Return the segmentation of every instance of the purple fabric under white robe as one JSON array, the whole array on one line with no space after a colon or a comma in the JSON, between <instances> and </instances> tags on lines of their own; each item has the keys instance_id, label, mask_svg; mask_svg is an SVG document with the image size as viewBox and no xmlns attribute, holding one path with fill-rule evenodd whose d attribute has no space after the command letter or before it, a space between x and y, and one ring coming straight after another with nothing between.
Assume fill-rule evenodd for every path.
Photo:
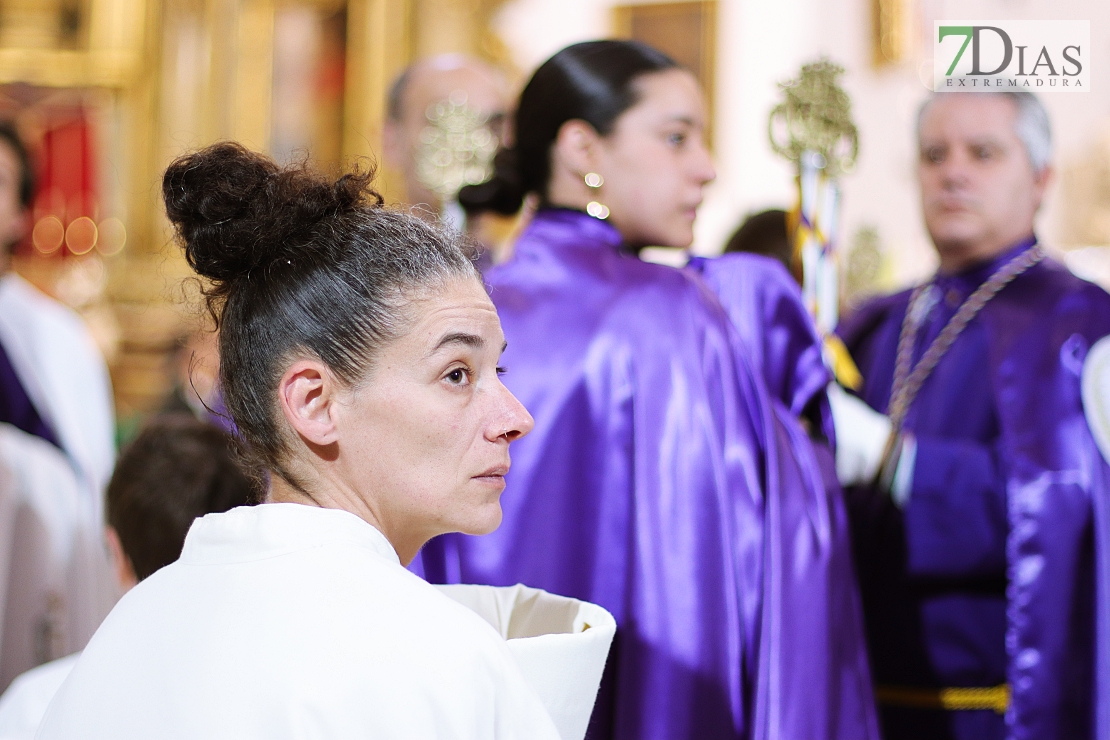
<instances>
[{"instance_id":1,"label":"purple fabric under white robe","mask_svg":"<svg viewBox=\"0 0 1110 740\"><path fill-rule=\"evenodd\" d=\"M677 738L871 738L878 737L840 490L824 479L817 451L785 405L773 400L728 316L700 279L688 272L646 263L622 251L619 233L610 225L573 210L540 211L516 244L514 258L486 275L508 342L505 382L536 418L535 431L512 447L513 463L501 501L505 517L498 531L480 538L449 534L427 544L413 568L435 582L511 585L517 582L600 604L616 616L618 633L588 737L673 740Z\"/></svg>"}]
</instances>

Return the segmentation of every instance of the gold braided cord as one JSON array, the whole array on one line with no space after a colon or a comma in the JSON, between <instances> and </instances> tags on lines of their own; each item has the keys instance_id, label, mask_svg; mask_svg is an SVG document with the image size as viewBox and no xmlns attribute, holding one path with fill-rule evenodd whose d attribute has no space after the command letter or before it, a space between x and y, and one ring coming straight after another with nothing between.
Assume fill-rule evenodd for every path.
<instances>
[{"instance_id":1,"label":"gold braided cord","mask_svg":"<svg viewBox=\"0 0 1110 740\"><path fill-rule=\"evenodd\" d=\"M1007 683L991 687L951 687L936 689L926 689L907 687L881 685L876 687L875 694L878 702L885 705L910 708L960 711L991 710L1001 715L1005 713L1009 706L1011 697L1011 688Z\"/></svg>"}]
</instances>

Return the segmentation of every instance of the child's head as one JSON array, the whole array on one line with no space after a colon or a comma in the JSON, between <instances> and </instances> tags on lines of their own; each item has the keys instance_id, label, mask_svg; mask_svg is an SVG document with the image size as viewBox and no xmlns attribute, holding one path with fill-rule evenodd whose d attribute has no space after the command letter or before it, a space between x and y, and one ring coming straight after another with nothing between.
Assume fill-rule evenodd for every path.
<instances>
[{"instance_id":1,"label":"child's head","mask_svg":"<svg viewBox=\"0 0 1110 740\"><path fill-rule=\"evenodd\" d=\"M184 414L155 417L122 452L107 490L107 513L108 537L122 585L128 588L179 557L189 528L195 519L209 513L222 512L238 506L256 503L256 488L236 461L235 441L219 428Z\"/></svg>"}]
</instances>

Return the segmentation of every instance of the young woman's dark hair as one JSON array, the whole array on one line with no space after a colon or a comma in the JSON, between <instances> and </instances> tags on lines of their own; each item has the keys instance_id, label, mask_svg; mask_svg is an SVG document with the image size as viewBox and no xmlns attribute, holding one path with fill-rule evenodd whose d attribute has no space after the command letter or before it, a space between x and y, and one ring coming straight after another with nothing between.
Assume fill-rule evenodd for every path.
<instances>
[{"instance_id":1,"label":"young woman's dark hair","mask_svg":"<svg viewBox=\"0 0 1110 740\"><path fill-rule=\"evenodd\" d=\"M275 392L287 362L301 352L320 360L343 382L354 385L366 375L377 350L405 328L407 301L456 277L481 280L455 236L440 231L413 216L382 207L382 197L370 188L372 174L348 174L332 182L300 166L285 168L234 143L221 143L173 161L163 177L163 194L170 221L175 225L190 266L210 282L206 290L209 308L219 328L220 380L224 400L255 461L304 492L285 464L287 448Z\"/></svg>"},{"instance_id":2,"label":"young woman's dark hair","mask_svg":"<svg viewBox=\"0 0 1110 740\"><path fill-rule=\"evenodd\" d=\"M678 67L677 63L665 54L644 44L632 41L602 40L571 45L558 52L539 67L522 92L515 118L515 143L512 149L502 149L496 157L493 177L485 183L462 188L458 197L459 202L468 212L495 211L509 216L519 210L526 195L534 192L545 198L550 172L550 151L563 124L571 120L584 120L603 136L609 134L617 118L639 101L635 83L640 76Z\"/></svg>"}]
</instances>

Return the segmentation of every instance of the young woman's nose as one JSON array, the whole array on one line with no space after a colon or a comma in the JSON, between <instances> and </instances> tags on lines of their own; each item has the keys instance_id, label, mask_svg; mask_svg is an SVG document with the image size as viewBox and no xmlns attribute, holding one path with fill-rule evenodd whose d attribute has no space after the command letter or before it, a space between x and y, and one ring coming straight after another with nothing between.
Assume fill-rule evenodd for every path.
<instances>
[{"instance_id":1,"label":"young woman's nose","mask_svg":"<svg viewBox=\"0 0 1110 740\"><path fill-rule=\"evenodd\" d=\"M710 183L716 178L716 173L711 154L706 146L703 143L698 149L693 168L693 175L698 182L703 185Z\"/></svg>"}]
</instances>

